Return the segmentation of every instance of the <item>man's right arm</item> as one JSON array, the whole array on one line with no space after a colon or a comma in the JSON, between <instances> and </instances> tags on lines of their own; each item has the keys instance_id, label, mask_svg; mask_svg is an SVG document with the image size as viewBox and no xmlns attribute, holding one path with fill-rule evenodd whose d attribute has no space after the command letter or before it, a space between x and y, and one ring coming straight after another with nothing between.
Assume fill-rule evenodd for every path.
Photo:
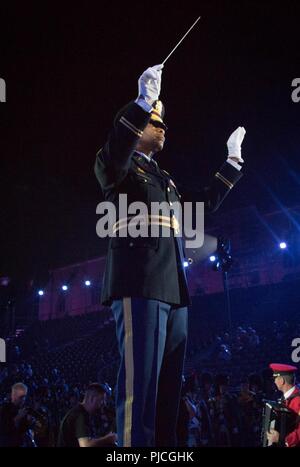
<instances>
[{"instance_id":1,"label":"man's right arm","mask_svg":"<svg viewBox=\"0 0 300 467\"><path fill-rule=\"evenodd\" d=\"M131 156L135 149L136 145L151 117L152 106L159 97L161 86L161 77L163 65L156 65L145 70L140 77L138 83L138 96L136 100L128 105L118 113L115 119L113 128L106 143L97 154L95 166L95 174L103 190L108 187L111 188L116 184L120 183L127 174L128 169L130 165Z\"/></svg>"},{"instance_id":2,"label":"man's right arm","mask_svg":"<svg viewBox=\"0 0 300 467\"><path fill-rule=\"evenodd\" d=\"M141 106L133 102L126 107L124 111L119 112L115 120L113 129L110 133L107 141L97 154L95 166L95 174L100 184L104 187L113 182L117 183L123 179L126 175L130 164L130 160L139 139L142 135L144 129L150 119L150 113L145 111Z\"/></svg>"}]
</instances>

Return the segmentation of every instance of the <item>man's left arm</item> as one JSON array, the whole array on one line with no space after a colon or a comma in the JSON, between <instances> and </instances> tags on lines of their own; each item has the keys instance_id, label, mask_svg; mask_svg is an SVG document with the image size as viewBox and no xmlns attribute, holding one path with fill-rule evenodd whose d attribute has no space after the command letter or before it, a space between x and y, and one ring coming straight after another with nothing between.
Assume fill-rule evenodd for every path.
<instances>
[{"instance_id":1,"label":"man's left arm","mask_svg":"<svg viewBox=\"0 0 300 467\"><path fill-rule=\"evenodd\" d=\"M298 423L298 424L295 430L294 430L286 436L285 441L286 447L299 447L300 445L300 423Z\"/></svg>"},{"instance_id":2,"label":"man's left arm","mask_svg":"<svg viewBox=\"0 0 300 467\"><path fill-rule=\"evenodd\" d=\"M290 409L298 415L296 427L292 432L287 435L285 439L285 443L287 447L300 447L300 397L296 397L291 403L289 407Z\"/></svg>"},{"instance_id":3,"label":"man's left arm","mask_svg":"<svg viewBox=\"0 0 300 467\"><path fill-rule=\"evenodd\" d=\"M243 175L241 171L242 166L241 165L244 161L241 155L241 145L246 132L243 127L239 127L232 133L227 142L228 153L227 160L215 174L209 186L205 187L204 189L191 191L183 190L184 201L203 201L207 210L211 212L215 212L228 194Z\"/></svg>"}]
</instances>

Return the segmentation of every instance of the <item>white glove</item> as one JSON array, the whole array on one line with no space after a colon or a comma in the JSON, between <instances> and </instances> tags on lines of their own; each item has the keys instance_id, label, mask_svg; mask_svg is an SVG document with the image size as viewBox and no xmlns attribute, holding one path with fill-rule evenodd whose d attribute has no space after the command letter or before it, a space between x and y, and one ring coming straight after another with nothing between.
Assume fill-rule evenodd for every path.
<instances>
[{"instance_id":1,"label":"white glove","mask_svg":"<svg viewBox=\"0 0 300 467\"><path fill-rule=\"evenodd\" d=\"M139 91L138 97L144 98L148 104L152 106L155 101L159 98L161 87L161 76L164 65L160 64L161 65L156 65L145 70L139 79L138 84L138 93Z\"/></svg>"},{"instance_id":2,"label":"white glove","mask_svg":"<svg viewBox=\"0 0 300 467\"><path fill-rule=\"evenodd\" d=\"M241 158L241 145L243 141L246 131L244 127L238 127L231 135L228 140L227 142L228 152L228 158L238 159L236 160L241 163L245 161Z\"/></svg>"}]
</instances>

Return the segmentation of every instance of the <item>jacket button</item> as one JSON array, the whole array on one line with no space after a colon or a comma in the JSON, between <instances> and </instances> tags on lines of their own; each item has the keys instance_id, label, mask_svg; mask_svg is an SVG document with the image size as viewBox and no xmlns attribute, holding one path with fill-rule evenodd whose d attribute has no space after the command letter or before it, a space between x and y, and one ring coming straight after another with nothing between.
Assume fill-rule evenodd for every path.
<instances>
[{"instance_id":1,"label":"jacket button","mask_svg":"<svg viewBox=\"0 0 300 467\"><path fill-rule=\"evenodd\" d=\"M144 182L147 182L147 179L144 179Z\"/></svg>"},{"instance_id":2,"label":"jacket button","mask_svg":"<svg viewBox=\"0 0 300 467\"><path fill-rule=\"evenodd\" d=\"M133 241L132 243L131 241L129 244L129 247L133 247L134 245Z\"/></svg>"}]
</instances>

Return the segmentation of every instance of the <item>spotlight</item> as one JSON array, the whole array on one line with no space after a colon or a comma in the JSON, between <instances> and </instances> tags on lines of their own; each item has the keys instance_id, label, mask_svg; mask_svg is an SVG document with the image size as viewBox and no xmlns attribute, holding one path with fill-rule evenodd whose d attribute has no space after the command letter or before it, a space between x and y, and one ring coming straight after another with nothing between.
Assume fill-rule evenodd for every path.
<instances>
[{"instance_id":1,"label":"spotlight","mask_svg":"<svg viewBox=\"0 0 300 467\"><path fill-rule=\"evenodd\" d=\"M63 285L62 288L63 291L67 291L68 290L68 286L67 285Z\"/></svg>"},{"instance_id":2,"label":"spotlight","mask_svg":"<svg viewBox=\"0 0 300 467\"><path fill-rule=\"evenodd\" d=\"M286 249L287 247L287 246L286 242L280 242L279 247L281 249Z\"/></svg>"},{"instance_id":3,"label":"spotlight","mask_svg":"<svg viewBox=\"0 0 300 467\"><path fill-rule=\"evenodd\" d=\"M8 286L10 282L10 278L8 277L0 277L0 285L2 286L6 286L4 287Z\"/></svg>"},{"instance_id":4,"label":"spotlight","mask_svg":"<svg viewBox=\"0 0 300 467\"><path fill-rule=\"evenodd\" d=\"M91 281L87 280L85 282L85 286L91 286Z\"/></svg>"},{"instance_id":5,"label":"spotlight","mask_svg":"<svg viewBox=\"0 0 300 467\"><path fill-rule=\"evenodd\" d=\"M216 257L217 256L213 255L209 257L209 259L211 262L215 262L216 261Z\"/></svg>"},{"instance_id":6,"label":"spotlight","mask_svg":"<svg viewBox=\"0 0 300 467\"><path fill-rule=\"evenodd\" d=\"M43 296L44 295L44 291L43 290L39 290L38 293L39 296Z\"/></svg>"}]
</instances>

